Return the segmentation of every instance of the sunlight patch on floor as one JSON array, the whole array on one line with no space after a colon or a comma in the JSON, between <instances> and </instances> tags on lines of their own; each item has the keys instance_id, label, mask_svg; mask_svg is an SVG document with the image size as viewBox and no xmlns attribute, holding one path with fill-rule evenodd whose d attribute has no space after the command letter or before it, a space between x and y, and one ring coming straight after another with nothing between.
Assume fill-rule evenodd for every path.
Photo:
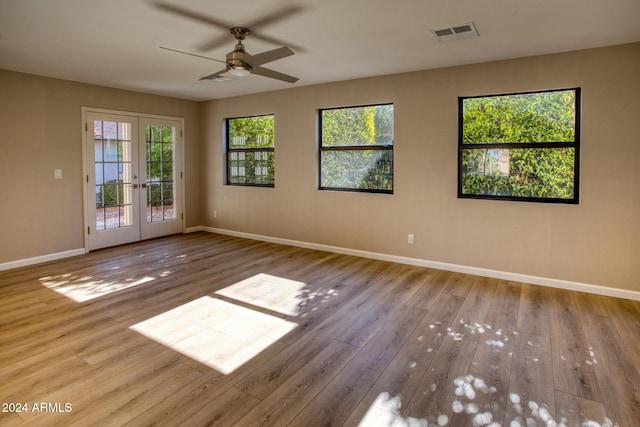
<instances>
[{"instance_id":1,"label":"sunlight patch on floor","mask_svg":"<svg viewBox=\"0 0 640 427\"><path fill-rule=\"evenodd\" d=\"M527 399L512 391L505 397L501 397L505 392L479 376L469 373L453 378L453 387L449 399L445 399L441 408L432 413L426 414L425 418L403 417L401 411L401 395L391 396L387 391L379 394L359 423L358 427L443 427L451 425L467 425L475 427L569 427L573 426L596 427L620 427L617 423L605 416L600 415L600 419L583 418L583 420L575 419L586 414L578 415L573 408L555 408L542 401ZM489 324L472 323L462 319L449 327L439 322L431 323L428 328L430 336L461 341L477 334L484 335L479 341L479 346L483 343L491 348L493 353L502 353L512 337L519 335L517 331L495 329ZM588 346L586 364L593 365L598 363L594 349ZM427 353L432 352L427 334L417 337L418 342L423 343ZM423 395L436 392L440 386L435 382L423 390ZM407 368L414 369L419 364L415 361L410 361ZM528 362L539 363L539 358L527 356ZM441 390L433 397L440 400L443 396ZM525 341L528 346L535 346L533 342ZM508 352L509 358L513 354Z\"/></svg>"},{"instance_id":2,"label":"sunlight patch on floor","mask_svg":"<svg viewBox=\"0 0 640 427\"><path fill-rule=\"evenodd\" d=\"M216 292L216 294L220 295L280 313L287 315L296 316L299 314L301 309L309 298L313 298L314 295L308 294L305 283L262 273L243 280Z\"/></svg>"},{"instance_id":3,"label":"sunlight patch on floor","mask_svg":"<svg viewBox=\"0 0 640 427\"><path fill-rule=\"evenodd\" d=\"M263 313L242 307L207 296L200 298L132 326L132 329L160 343L224 374L229 374L295 328L297 324Z\"/></svg>"},{"instance_id":4,"label":"sunlight patch on floor","mask_svg":"<svg viewBox=\"0 0 640 427\"><path fill-rule=\"evenodd\" d=\"M401 401L400 396L391 397L387 391L379 394L366 413L358 425L358 427L393 427L416 426L427 426L430 424L424 419L419 419L411 417L403 418L400 414ZM439 426L445 426L448 422L448 418L441 417Z\"/></svg>"},{"instance_id":5,"label":"sunlight patch on floor","mask_svg":"<svg viewBox=\"0 0 640 427\"><path fill-rule=\"evenodd\" d=\"M152 281L155 278L146 276L139 279L130 278L123 281L115 281L95 280L92 276L79 277L75 277L70 274L44 277L39 279L43 285L71 299L76 302L85 302L93 299L129 288Z\"/></svg>"},{"instance_id":6,"label":"sunlight patch on floor","mask_svg":"<svg viewBox=\"0 0 640 427\"><path fill-rule=\"evenodd\" d=\"M517 393L509 393L508 398L514 412L510 415L503 413L495 399L486 400L481 398L482 394L490 396L497 392L495 387L487 385L483 379L468 374L454 379L455 390L451 406L451 412L427 415L427 418L402 417L401 412L401 395L391 397L389 393L385 392L379 394L359 423L357 427L441 427L448 426L454 416L459 418L452 424L479 427L499 427L503 426L516 427L567 427L578 425L588 427L618 427L620 426L605 416L601 422L587 418L579 424L569 423L567 419L561 416L556 420L546 404L533 401L523 401ZM501 423L504 415L505 423Z\"/></svg>"}]
</instances>

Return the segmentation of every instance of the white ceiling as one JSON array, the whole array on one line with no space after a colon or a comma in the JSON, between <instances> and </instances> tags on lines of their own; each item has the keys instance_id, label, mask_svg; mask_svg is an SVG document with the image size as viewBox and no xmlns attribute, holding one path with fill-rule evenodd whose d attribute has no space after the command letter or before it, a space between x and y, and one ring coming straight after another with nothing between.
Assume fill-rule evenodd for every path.
<instances>
[{"instance_id":1,"label":"white ceiling","mask_svg":"<svg viewBox=\"0 0 640 427\"><path fill-rule=\"evenodd\" d=\"M206 100L327 82L596 47L640 41L640 0L241 0L0 0L0 68L88 83L194 100ZM225 82L199 81L199 77L214 73L225 66L221 63L159 49L163 46L222 60L234 48L235 41L227 29L204 22L207 20L234 26L247 26L257 34L274 39L275 44L250 35L245 42L247 52L255 54L288 44L297 54L264 66L300 78L293 84L253 75ZM441 43L429 30L474 22L480 34L478 38ZM171 12L161 4L192 12L202 20ZM203 44L222 40L222 46L209 50L200 50ZM279 19L267 19L284 10L290 11Z\"/></svg>"}]
</instances>

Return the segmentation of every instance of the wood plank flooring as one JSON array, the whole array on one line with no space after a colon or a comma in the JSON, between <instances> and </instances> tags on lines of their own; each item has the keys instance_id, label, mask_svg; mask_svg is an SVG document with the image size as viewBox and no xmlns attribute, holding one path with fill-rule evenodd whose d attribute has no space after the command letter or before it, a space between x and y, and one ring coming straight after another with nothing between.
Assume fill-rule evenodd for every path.
<instances>
[{"instance_id":1,"label":"wood plank flooring","mask_svg":"<svg viewBox=\"0 0 640 427\"><path fill-rule=\"evenodd\" d=\"M259 426L552 426L640 426L640 302L625 300L304 249L207 233L192 233L102 250L65 260L0 272L0 425Z\"/></svg>"}]
</instances>

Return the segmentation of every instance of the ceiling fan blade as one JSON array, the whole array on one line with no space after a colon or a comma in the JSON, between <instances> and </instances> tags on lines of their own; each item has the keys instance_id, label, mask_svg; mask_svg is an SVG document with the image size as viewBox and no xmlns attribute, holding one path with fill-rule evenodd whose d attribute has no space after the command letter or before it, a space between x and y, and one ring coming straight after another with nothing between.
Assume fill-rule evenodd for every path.
<instances>
[{"instance_id":1,"label":"ceiling fan blade","mask_svg":"<svg viewBox=\"0 0 640 427\"><path fill-rule=\"evenodd\" d=\"M287 57L295 54L288 46L284 46L279 48L264 52L259 54L253 55L245 59L245 62L249 63L253 67L259 66L263 64Z\"/></svg>"},{"instance_id":2,"label":"ceiling fan blade","mask_svg":"<svg viewBox=\"0 0 640 427\"><path fill-rule=\"evenodd\" d=\"M285 74L266 68L259 66L253 66L253 74L255 74L283 81L290 83L296 83L299 79L295 77Z\"/></svg>"},{"instance_id":3,"label":"ceiling fan blade","mask_svg":"<svg viewBox=\"0 0 640 427\"><path fill-rule=\"evenodd\" d=\"M219 48L219 47L228 45L229 43L230 38L227 36L223 36L225 37L220 37L205 43L200 44L196 46L197 49L204 52L213 50L214 49Z\"/></svg>"},{"instance_id":4,"label":"ceiling fan blade","mask_svg":"<svg viewBox=\"0 0 640 427\"><path fill-rule=\"evenodd\" d=\"M209 42L204 45L195 47L199 50L204 51L208 51L224 45L228 43L229 38L226 34L233 25L227 22L207 16L201 14L193 11L169 4L159 2L154 4L159 9L172 13L207 24L215 26L225 30L225 36L218 37L214 40Z\"/></svg>"},{"instance_id":5,"label":"ceiling fan blade","mask_svg":"<svg viewBox=\"0 0 640 427\"><path fill-rule=\"evenodd\" d=\"M284 19L296 13L300 12L303 8L299 6L293 5L289 5L282 8L270 14L256 20L247 25L248 28L255 29L272 24L276 22Z\"/></svg>"},{"instance_id":6,"label":"ceiling fan blade","mask_svg":"<svg viewBox=\"0 0 640 427\"><path fill-rule=\"evenodd\" d=\"M276 45L287 45L299 52L304 52L305 48L301 46L295 44L271 37L267 36L257 33L252 30L249 37L257 39ZM201 51L210 51L216 48L229 44L229 37L222 37L199 45L196 48Z\"/></svg>"},{"instance_id":7,"label":"ceiling fan blade","mask_svg":"<svg viewBox=\"0 0 640 427\"><path fill-rule=\"evenodd\" d=\"M174 52L187 55L218 62L225 63L226 65L226 61L220 60L217 59L204 56L183 51L161 46L159 46L159 48L165 50Z\"/></svg>"},{"instance_id":8,"label":"ceiling fan blade","mask_svg":"<svg viewBox=\"0 0 640 427\"><path fill-rule=\"evenodd\" d=\"M251 37L254 38L277 45L288 45L299 51L303 51L304 49L287 42L284 42L278 39L267 36L260 33L260 28L277 22L303 10L301 6L289 5L247 24L243 24L242 26L251 30ZM208 51L218 47L224 44L224 40L216 39L206 43L199 45L198 48L203 51ZM229 25L228 28L232 27L234 25Z\"/></svg>"},{"instance_id":9,"label":"ceiling fan blade","mask_svg":"<svg viewBox=\"0 0 640 427\"><path fill-rule=\"evenodd\" d=\"M243 26L251 29L253 37L278 45L288 45L300 52L305 50L301 47L297 46L255 32L259 27L269 25L285 18L302 10L304 8L297 6L292 5L286 6L251 23ZM159 9L207 24L218 27L227 31L231 28L238 25L204 15L194 11L177 6L162 2L153 2L154 6ZM203 51L209 51L213 49L227 44L229 40L228 36L222 36L205 43L197 46L197 49Z\"/></svg>"},{"instance_id":10,"label":"ceiling fan blade","mask_svg":"<svg viewBox=\"0 0 640 427\"><path fill-rule=\"evenodd\" d=\"M219 27L224 30L228 30L232 25L224 21L223 21L203 15L193 11L169 4L160 2L153 3L156 8L189 18L195 20L208 24Z\"/></svg>"},{"instance_id":11,"label":"ceiling fan blade","mask_svg":"<svg viewBox=\"0 0 640 427\"><path fill-rule=\"evenodd\" d=\"M202 77L198 80L214 80L219 77L223 74L227 73L227 69L226 68L210 75Z\"/></svg>"}]
</instances>

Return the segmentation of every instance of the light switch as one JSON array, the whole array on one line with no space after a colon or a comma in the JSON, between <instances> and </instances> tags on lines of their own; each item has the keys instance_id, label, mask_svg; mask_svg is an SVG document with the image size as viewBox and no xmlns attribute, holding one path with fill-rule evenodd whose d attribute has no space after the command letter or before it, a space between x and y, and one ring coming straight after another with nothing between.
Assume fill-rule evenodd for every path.
<instances>
[{"instance_id":1,"label":"light switch","mask_svg":"<svg viewBox=\"0 0 640 427\"><path fill-rule=\"evenodd\" d=\"M62 179L62 170L60 169L55 169L54 172L54 178L57 179Z\"/></svg>"}]
</instances>

